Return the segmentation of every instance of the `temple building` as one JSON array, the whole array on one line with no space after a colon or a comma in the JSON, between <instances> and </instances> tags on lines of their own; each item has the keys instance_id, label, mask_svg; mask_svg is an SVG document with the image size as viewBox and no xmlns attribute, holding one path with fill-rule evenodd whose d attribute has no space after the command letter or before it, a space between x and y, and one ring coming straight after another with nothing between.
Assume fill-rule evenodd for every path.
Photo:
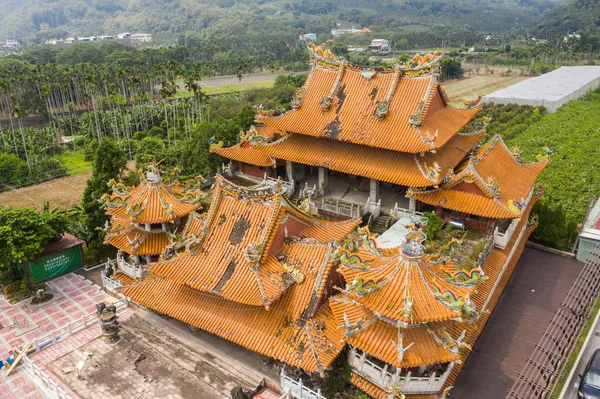
<instances>
[{"instance_id":1,"label":"temple building","mask_svg":"<svg viewBox=\"0 0 600 399\"><path fill-rule=\"evenodd\" d=\"M127 276L122 278L128 282L137 279L143 279L147 274L149 265L157 261L163 252L172 242L175 235L183 232L186 216L199 209L203 198L201 188L203 181L202 176L183 184L179 182L179 170L175 169L168 179L163 180L156 165L150 164L146 175L141 174L141 183L136 187L128 187L113 180L109 182L112 192L103 196L100 201L111 218L105 227L105 243L118 248L116 265L120 274Z\"/></svg>"},{"instance_id":2,"label":"temple building","mask_svg":"<svg viewBox=\"0 0 600 399\"><path fill-rule=\"evenodd\" d=\"M381 209L390 209L396 205L416 211L416 202L405 197L408 187L431 187L441 183L449 171L457 165L485 134L485 122L473 123L466 133L458 133L483 106L478 103L470 104L468 109L456 109L449 106L446 96L438 81L440 56L436 54L418 57L405 65L400 64L386 69L362 69L315 47L312 51L313 66L305 84L292 102L293 110L278 116L270 116L268 112L259 112L256 128L242 136L239 143L229 148L212 148L213 151L231 160L231 171L250 178L279 177L290 183L297 192L303 187L316 189L315 196L322 199L315 204L323 210L331 211L335 205L335 212L343 214L345 209L358 210L362 217L367 211L379 216Z\"/></svg>"},{"instance_id":3,"label":"temple building","mask_svg":"<svg viewBox=\"0 0 600 399\"><path fill-rule=\"evenodd\" d=\"M235 185L218 176L210 208L203 218L198 218L189 226L184 244L188 248L166 255L165 259L152 267L152 275L139 285L126 289L123 293L140 304L268 356L311 372L323 373L343 348L342 335L327 301L334 287L341 284L340 276L334 272L334 258L338 240L342 240L360 223L359 218L336 222L327 222L310 215L289 202L282 190L268 185L260 188L246 188Z\"/></svg>"},{"instance_id":4,"label":"temple building","mask_svg":"<svg viewBox=\"0 0 600 399\"><path fill-rule=\"evenodd\" d=\"M457 376L508 282L537 219L530 211L544 192L535 181L550 159L540 155L536 163L524 164L518 149L509 149L498 135L482 146L487 120L472 121L481 104L468 104L467 109L451 108L438 81L440 55L428 55L385 69L363 69L311 46L312 70L289 111L280 115L261 110L253 127L233 147L211 149L230 161L216 180L209 209L204 214L192 213L179 236L166 245L159 261L150 265L150 274L142 281L126 288L123 293L139 304L307 372L324 374L336 357L344 355L352 369L352 383L374 398L446 398ZM110 212L121 221L130 212ZM371 234L371 227L379 226L380 234ZM432 218L442 223L435 232Z\"/></svg>"}]
</instances>

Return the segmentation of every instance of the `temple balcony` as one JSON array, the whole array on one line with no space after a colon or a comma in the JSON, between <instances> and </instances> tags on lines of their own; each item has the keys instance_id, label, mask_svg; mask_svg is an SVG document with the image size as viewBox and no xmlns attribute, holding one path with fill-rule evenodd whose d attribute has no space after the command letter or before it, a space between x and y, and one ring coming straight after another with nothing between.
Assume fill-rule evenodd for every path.
<instances>
[{"instance_id":1,"label":"temple balcony","mask_svg":"<svg viewBox=\"0 0 600 399\"><path fill-rule=\"evenodd\" d=\"M402 393L407 394L434 394L440 392L454 365L454 362L441 364L398 370L395 366L384 363L366 353L351 347L349 355L349 363L355 373L361 376L386 391L391 391L393 386L399 387Z\"/></svg>"},{"instance_id":2,"label":"temple balcony","mask_svg":"<svg viewBox=\"0 0 600 399\"><path fill-rule=\"evenodd\" d=\"M122 251L118 251L116 261L117 259L117 267L120 271L128 276L133 279L142 279L146 276L146 272L138 256L130 256Z\"/></svg>"}]
</instances>

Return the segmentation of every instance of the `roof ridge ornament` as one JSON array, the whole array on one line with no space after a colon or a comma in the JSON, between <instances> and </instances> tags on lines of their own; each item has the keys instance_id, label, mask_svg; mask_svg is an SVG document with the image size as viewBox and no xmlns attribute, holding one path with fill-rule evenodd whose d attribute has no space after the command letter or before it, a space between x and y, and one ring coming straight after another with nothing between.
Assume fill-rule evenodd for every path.
<instances>
[{"instance_id":1,"label":"roof ridge ornament","mask_svg":"<svg viewBox=\"0 0 600 399\"><path fill-rule=\"evenodd\" d=\"M296 91L295 96L291 101L291 107L294 109L299 109L301 106L304 97L312 79L314 75L315 68L317 64L317 60L315 57L312 62L311 72L310 73L304 84L301 88Z\"/></svg>"},{"instance_id":2,"label":"roof ridge ornament","mask_svg":"<svg viewBox=\"0 0 600 399\"><path fill-rule=\"evenodd\" d=\"M337 77L333 87L329 94L327 96L323 96L320 101L320 106L323 111L327 111L331 107L334 97L338 90L344 73L345 61L339 63L339 68Z\"/></svg>"},{"instance_id":3,"label":"roof ridge ornament","mask_svg":"<svg viewBox=\"0 0 600 399\"><path fill-rule=\"evenodd\" d=\"M465 102L464 104L467 110L473 109L478 107L481 105L482 101L482 96L475 94L474 95L474 99L470 101Z\"/></svg>"},{"instance_id":4,"label":"roof ridge ornament","mask_svg":"<svg viewBox=\"0 0 600 399\"><path fill-rule=\"evenodd\" d=\"M385 99L377 103L374 114L379 120L383 120L387 115L389 111L389 106L391 102L394 93L396 89L401 78L401 73L398 65L394 66L395 74L394 79L391 85L387 95Z\"/></svg>"},{"instance_id":5,"label":"roof ridge ornament","mask_svg":"<svg viewBox=\"0 0 600 399\"><path fill-rule=\"evenodd\" d=\"M415 215L409 215L411 222L403 226L409 229L405 236L405 243L401 245L401 250L403 255L410 258L419 258L423 256L425 252L425 248L423 244L427 237L423 230L427 228L428 219L426 217Z\"/></svg>"},{"instance_id":6,"label":"roof ridge ornament","mask_svg":"<svg viewBox=\"0 0 600 399\"><path fill-rule=\"evenodd\" d=\"M365 227L359 227L357 230L363 242L364 247L376 257L381 257L381 250L378 246L377 242L371 234L369 229L366 225Z\"/></svg>"}]
</instances>

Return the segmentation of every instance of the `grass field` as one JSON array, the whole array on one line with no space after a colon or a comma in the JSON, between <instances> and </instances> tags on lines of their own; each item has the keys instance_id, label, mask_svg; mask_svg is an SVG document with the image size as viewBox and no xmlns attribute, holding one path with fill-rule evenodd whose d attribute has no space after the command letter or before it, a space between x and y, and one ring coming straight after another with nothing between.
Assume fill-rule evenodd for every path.
<instances>
[{"instance_id":1,"label":"grass field","mask_svg":"<svg viewBox=\"0 0 600 399\"><path fill-rule=\"evenodd\" d=\"M459 107L464 106L464 102L473 100L474 95L483 96L512 85L529 78L525 76L474 76L457 80L453 80L442 83L442 86L448 95L451 105Z\"/></svg>"},{"instance_id":2,"label":"grass field","mask_svg":"<svg viewBox=\"0 0 600 399\"><path fill-rule=\"evenodd\" d=\"M60 155L60 159L67 168L69 176L84 172L92 170L92 164L89 162L84 160L84 150L79 150L77 151L68 151Z\"/></svg>"},{"instance_id":3,"label":"grass field","mask_svg":"<svg viewBox=\"0 0 600 399\"><path fill-rule=\"evenodd\" d=\"M239 92L253 89L272 88L275 80L266 80L264 81L252 82L236 84L225 85L210 87L203 86L202 89L203 92L208 95ZM176 96L181 98L188 97L192 94L186 90L178 90Z\"/></svg>"}]
</instances>

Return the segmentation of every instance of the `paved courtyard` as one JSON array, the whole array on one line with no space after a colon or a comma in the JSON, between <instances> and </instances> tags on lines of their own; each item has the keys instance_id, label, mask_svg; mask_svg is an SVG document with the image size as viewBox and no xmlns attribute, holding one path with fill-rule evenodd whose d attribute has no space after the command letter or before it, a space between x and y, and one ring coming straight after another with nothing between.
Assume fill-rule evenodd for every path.
<instances>
[{"instance_id":1,"label":"paved courtyard","mask_svg":"<svg viewBox=\"0 0 600 399\"><path fill-rule=\"evenodd\" d=\"M81 319L84 315L95 312L95 304L107 299L108 295L92 284L76 274L71 273L46 283L49 292L54 296L50 302L37 306L31 306L28 299L13 306L0 296L0 323L4 326L0 330L0 356L5 359L11 349L43 335L48 332L64 326L74 321ZM100 327L96 325L58 343L50 346L38 353L29 356L46 372L45 365L59 357L96 338L101 334ZM26 399L41 398L34 385L22 368L18 368L8 378L0 377L0 399ZM126 319L133 311L127 310L121 314L120 318Z\"/></svg>"},{"instance_id":2,"label":"paved courtyard","mask_svg":"<svg viewBox=\"0 0 600 399\"><path fill-rule=\"evenodd\" d=\"M526 247L508 284L498 304L457 379L451 396L463 399L504 399L535 347L577 276L584 265L573 258L567 258Z\"/></svg>"},{"instance_id":3,"label":"paved courtyard","mask_svg":"<svg viewBox=\"0 0 600 399\"><path fill-rule=\"evenodd\" d=\"M81 398L121 399L128 398L195 398L218 399L230 396L230 390L236 386L254 388L260 381L254 375L246 372L232 361L228 362L179 339L155 323L157 317L148 312L141 310L122 324L121 339L117 344L108 344L100 337L84 345L78 349L48 364L53 373ZM85 361L81 379L75 371L76 366L81 360Z\"/></svg>"}]
</instances>

